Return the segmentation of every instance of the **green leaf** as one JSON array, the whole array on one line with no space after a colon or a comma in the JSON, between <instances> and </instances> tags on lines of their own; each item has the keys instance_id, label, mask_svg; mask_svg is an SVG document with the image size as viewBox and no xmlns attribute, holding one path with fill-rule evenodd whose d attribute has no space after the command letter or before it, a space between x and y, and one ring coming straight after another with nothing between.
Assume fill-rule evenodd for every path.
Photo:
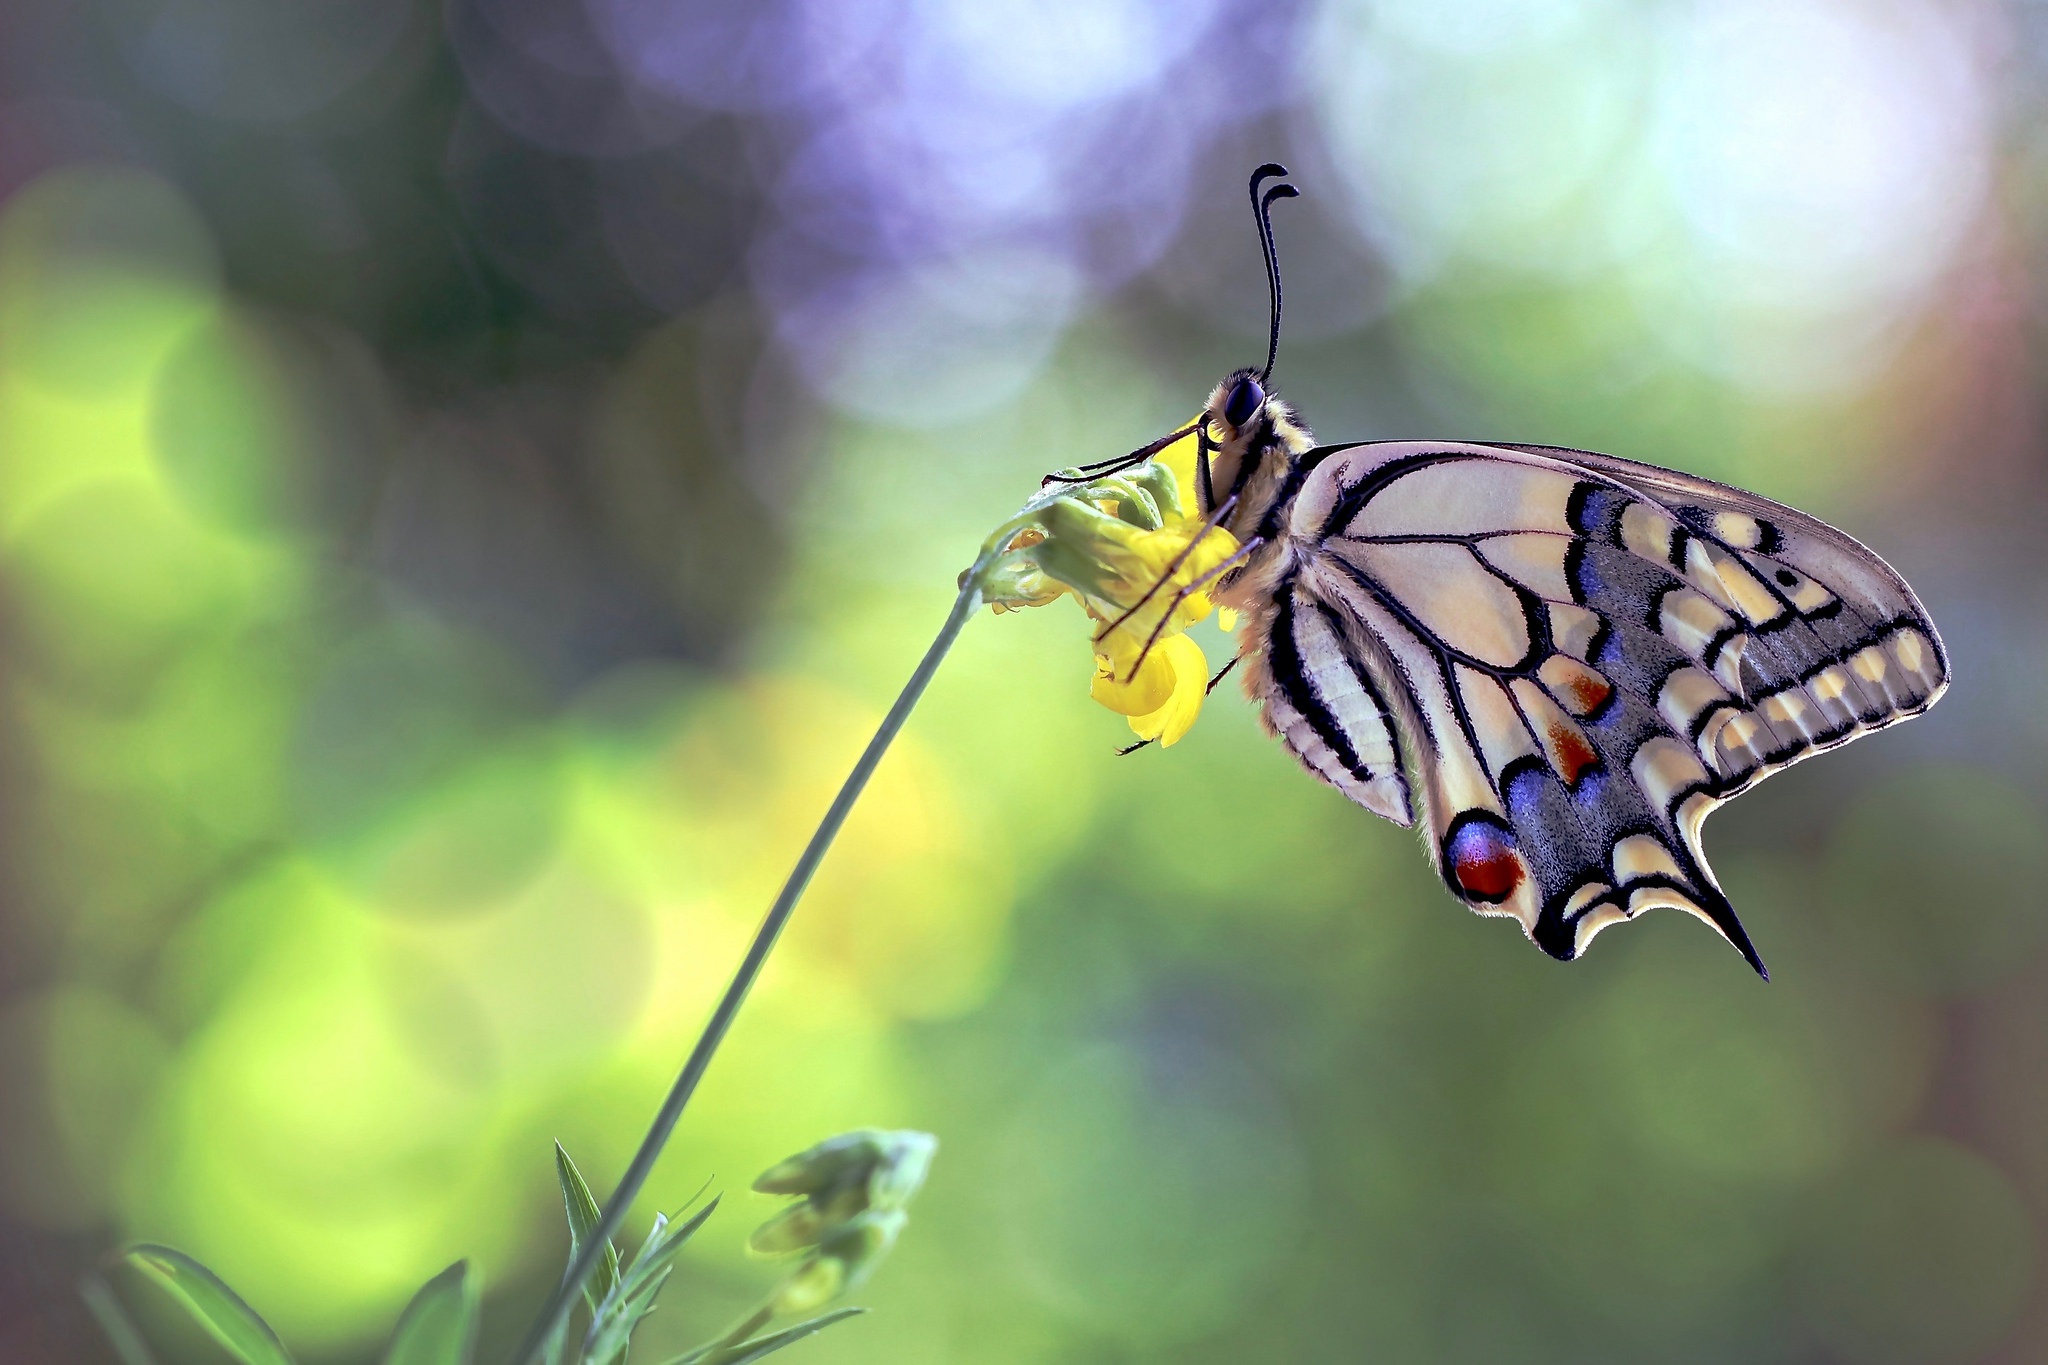
<instances>
[{"instance_id":1,"label":"green leaf","mask_svg":"<svg viewBox=\"0 0 2048 1365\"><path fill-rule=\"evenodd\" d=\"M653 1310L654 1302L673 1268L667 1266L650 1280L643 1280L638 1291L621 1296L616 1294L605 1301L605 1305L595 1317L586 1339L582 1365L620 1365L626 1358L633 1332L642 1320Z\"/></svg>"},{"instance_id":2,"label":"green leaf","mask_svg":"<svg viewBox=\"0 0 2048 1365\"><path fill-rule=\"evenodd\" d=\"M92 1314L108 1337L123 1365L156 1365L154 1357L135 1325L104 1279L99 1274L90 1274L80 1281L79 1292Z\"/></svg>"},{"instance_id":3,"label":"green leaf","mask_svg":"<svg viewBox=\"0 0 2048 1365\"><path fill-rule=\"evenodd\" d=\"M626 1265L616 1285L593 1311L585 1342L583 1365L618 1365L626 1359L632 1335L642 1320L654 1310L655 1301L673 1268L672 1263L681 1248L717 1207L716 1198L682 1224L672 1224L660 1214L639 1251Z\"/></svg>"},{"instance_id":4,"label":"green leaf","mask_svg":"<svg viewBox=\"0 0 2048 1365\"><path fill-rule=\"evenodd\" d=\"M866 1312L864 1308L850 1307L836 1310L771 1334L730 1346L717 1343L694 1350L669 1361L666 1365L747 1365L837 1323Z\"/></svg>"},{"instance_id":5,"label":"green leaf","mask_svg":"<svg viewBox=\"0 0 2048 1365\"><path fill-rule=\"evenodd\" d=\"M657 1212L647 1235L638 1251L622 1262L622 1278L630 1279L637 1269L649 1264L658 1251L669 1221L666 1215Z\"/></svg>"},{"instance_id":6,"label":"green leaf","mask_svg":"<svg viewBox=\"0 0 2048 1365\"><path fill-rule=\"evenodd\" d=\"M568 1318L566 1314L543 1344L541 1357L543 1365L563 1365L569 1327Z\"/></svg>"},{"instance_id":7,"label":"green leaf","mask_svg":"<svg viewBox=\"0 0 2048 1365\"><path fill-rule=\"evenodd\" d=\"M571 1234L570 1261L572 1266L600 1222L600 1210L582 1176L558 1141L555 1145L558 1175ZM616 1248L607 1240L602 1256L595 1265L590 1278L582 1287L586 1303L593 1313L619 1282L620 1263Z\"/></svg>"},{"instance_id":8,"label":"green leaf","mask_svg":"<svg viewBox=\"0 0 2048 1365\"><path fill-rule=\"evenodd\" d=\"M128 1263L165 1289L195 1322L245 1365L291 1365L292 1358L270 1327L230 1288L196 1260L174 1249L152 1244L138 1244L124 1254Z\"/></svg>"},{"instance_id":9,"label":"green leaf","mask_svg":"<svg viewBox=\"0 0 2048 1365\"><path fill-rule=\"evenodd\" d=\"M458 1261L425 1284L402 1313L384 1354L384 1365L469 1365L477 1332L477 1288L469 1276L467 1261Z\"/></svg>"},{"instance_id":10,"label":"green leaf","mask_svg":"<svg viewBox=\"0 0 2048 1365\"><path fill-rule=\"evenodd\" d=\"M634 1293L634 1284L667 1267L689 1239L718 1207L719 1200L715 1196L703 1209L682 1223L668 1223L658 1217L656 1226L639 1252L623 1272L624 1293Z\"/></svg>"}]
</instances>

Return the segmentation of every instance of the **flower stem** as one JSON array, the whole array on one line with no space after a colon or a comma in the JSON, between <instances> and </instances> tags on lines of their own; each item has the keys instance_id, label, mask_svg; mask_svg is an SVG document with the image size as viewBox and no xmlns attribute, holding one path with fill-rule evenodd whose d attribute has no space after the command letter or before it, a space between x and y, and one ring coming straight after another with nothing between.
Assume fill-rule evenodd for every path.
<instances>
[{"instance_id":1,"label":"flower stem","mask_svg":"<svg viewBox=\"0 0 2048 1365\"><path fill-rule=\"evenodd\" d=\"M849 774L790 873L676 1079L634 1157L601 1212L599 1221L513 1356L514 1365L535 1365L645 1182L809 882L885 752L903 726L968 619L980 604L983 560L963 577L961 590L946 621Z\"/></svg>"}]
</instances>

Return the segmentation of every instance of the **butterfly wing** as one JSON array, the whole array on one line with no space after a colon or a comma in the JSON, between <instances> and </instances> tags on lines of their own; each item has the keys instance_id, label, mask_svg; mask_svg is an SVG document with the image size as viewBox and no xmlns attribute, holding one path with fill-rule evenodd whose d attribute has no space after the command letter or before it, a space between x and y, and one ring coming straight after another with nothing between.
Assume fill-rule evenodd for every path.
<instances>
[{"instance_id":1,"label":"butterfly wing","mask_svg":"<svg viewBox=\"0 0 2048 1365\"><path fill-rule=\"evenodd\" d=\"M1313 771L1365 806L1404 825L1423 819L1431 855L1452 892L1479 913L1510 915L1552 956L1574 958L1601 928L1659 905L1684 909L1718 929L1762 972L1762 964L1700 852L1700 824L1714 807L1796 759L1927 708L1946 684L1946 660L1931 622L1901 579L1849 537L1777 504L1645 467L1567 452L1451 443L1377 443L1321 449L1289 516L1293 553L1262 618L1265 664L1249 679L1271 725Z\"/></svg>"},{"instance_id":2,"label":"butterfly wing","mask_svg":"<svg viewBox=\"0 0 2048 1365\"><path fill-rule=\"evenodd\" d=\"M1409 773L1421 767L1412 737L1418 732L1411 705L1379 642L1358 628L1357 618L1339 601L1318 595L1297 575L1272 600L1270 611L1254 610L1246 625L1247 639L1259 634L1264 647L1245 650L1245 691L1259 703L1264 723L1310 772L1358 804L1406 829L1414 824Z\"/></svg>"},{"instance_id":3,"label":"butterfly wing","mask_svg":"<svg viewBox=\"0 0 2048 1365\"><path fill-rule=\"evenodd\" d=\"M1909 585L1877 555L1839 529L1777 502L1713 481L1597 453L1552 447L1516 446L1518 450L1576 465L1607 476L1664 507L1678 522L1671 554L1682 557L1705 554L1717 565L1717 576L1758 609L1739 665L1750 696L1768 696L1799 682L1808 695L1791 694L1804 714L1837 722L1801 725L1779 761L1760 766L1751 783L1797 759L1926 710L1948 686L1948 663L1937 629ZM1774 613L1756 593L1757 582L1773 585L1785 610ZM1846 680L1827 670L1833 665L1847 670Z\"/></svg>"}]
</instances>

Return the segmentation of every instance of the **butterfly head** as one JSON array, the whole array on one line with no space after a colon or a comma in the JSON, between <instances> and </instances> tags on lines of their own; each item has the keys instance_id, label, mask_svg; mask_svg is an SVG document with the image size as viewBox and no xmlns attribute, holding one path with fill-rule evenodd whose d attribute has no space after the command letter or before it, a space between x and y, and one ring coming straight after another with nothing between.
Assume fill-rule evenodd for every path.
<instances>
[{"instance_id":1,"label":"butterfly head","mask_svg":"<svg viewBox=\"0 0 2048 1365\"><path fill-rule=\"evenodd\" d=\"M1231 375L1218 390L1223 399L1221 411L1216 414L1232 430L1246 428L1263 408L1266 401L1266 394L1258 375L1247 369Z\"/></svg>"},{"instance_id":2,"label":"butterfly head","mask_svg":"<svg viewBox=\"0 0 2048 1365\"><path fill-rule=\"evenodd\" d=\"M1234 496L1240 503L1227 517L1227 525L1258 521L1253 504L1263 509L1266 485L1279 483L1296 454L1312 445L1312 439L1288 403L1268 390L1263 374L1249 367L1231 373L1212 390L1198 434L1204 457L1197 469L1197 495L1205 516Z\"/></svg>"},{"instance_id":3,"label":"butterfly head","mask_svg":"<svg viewBox=\"0 0 2048 1365\"><path fill-rule=\"evenodd\" d=\"M1276 489L1295 455L1312 444L1290 408L1268 391L1280 336L1281 284L1270 219L1272 202L1298 194L1293 186L1283 182L1266 189L1265 181L1288 174L1283 166L1269 162L1252 173L1249 190L1267 272L1270 307L1269 344L1263 368L1242 368L1229 375L1212 391L1200 428L1201 455L1197 467L1197 494L1205 516L1235 499L1235 505L1222 514L1227 525L1260 524Z\"/></svg>"}]
</instances>

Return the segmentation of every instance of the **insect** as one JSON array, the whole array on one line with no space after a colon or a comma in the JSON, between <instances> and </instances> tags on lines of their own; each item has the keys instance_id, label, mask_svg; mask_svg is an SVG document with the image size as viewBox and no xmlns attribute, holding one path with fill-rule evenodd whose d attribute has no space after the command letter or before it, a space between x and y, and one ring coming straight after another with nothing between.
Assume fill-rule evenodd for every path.
<instances>
[{"instance_id":1,"label":"insect","mask_svg":"<svg viewBox=\"0 0 2048 1365\"><path fill-rule=\"evenodd\" d=\"M1851 536L1794 509L1718 483L1611 456L1538 445L1423 440L1317 445L1293 409L1268 389L1280 334L1281 292L1270 205L1297 192L1270 163L1250 180L1271 292L1271 327L1265 368L1237 370L1216 386L1199 421L1196 489L1202 515L1241 543L1198 587L1243 614L1239 660L1264 724L1310 772L1364 808L1405 828L1422 824L1429 854L1451 893L1478 914L1510 916L1553 958L1576 958L1601 929L1660 905L1689 912L1719 931L1763 977L1769 974L1701 852L1701 824L1714 809L1797 760L1927 710L1947 687L1948 661L1936 628L1906 581Z\"/></svg>"}]
</instances>

